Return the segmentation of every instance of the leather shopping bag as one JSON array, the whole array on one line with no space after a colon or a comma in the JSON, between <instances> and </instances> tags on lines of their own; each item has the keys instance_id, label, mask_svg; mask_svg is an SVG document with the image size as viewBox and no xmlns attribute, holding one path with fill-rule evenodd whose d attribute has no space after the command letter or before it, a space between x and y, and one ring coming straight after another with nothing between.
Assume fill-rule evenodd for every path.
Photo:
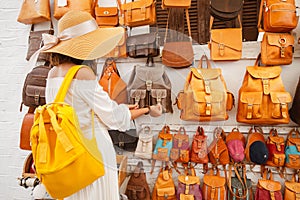
<instances>
[{"instance_id":1,"label":"leather shopping bag","mask_svg":"<svg viewBox=\"0 0 300 200\"><path fill-rule=\"evenodd\" d=\"M43 22L48 21L50 21L51 17L50 16L50 0L23 0L23 1L17 20L18 22L26 24L34 24Z\"/></svg>"},{"instance_id":2,"label":"leather shopping bag","mask_svg":"<svg viewBox=\"0 0 300 200\"><path fill-rule=\"evenodd\" d=\"M231 20L236 18L242 9L243 5L243 0L211 0L210 3L210 8L209 6L210 13L213 17L219 19L223 21Z\"/></svg>"},{"instance_id":3,"label":"leather shopping bag","mask_svg":"<svg viewBox=\"0 0 300 200\"><path fill-rule=\"evenodd\" d=\"M30 132L32 125L33 127L34 119L34 108L29 108L28 112L27 112L23 118L23 119L20 132L20 141L19 145L20 149L27 150L31 150L30 139Z\"/></svg>"},{"instance_id":4,"label":"leather shopping bag","mask_svg":"<svg viewBox=\"0 0 300 200\"><path fill-rule=\"evenodd\" d=\"M188 67L192 65L194 60L194 53L192 45L191 31L190 24L188 9L185 9L186 18L187 20L189 37L190 41L175 41L167 42L168 24L167 22L167 24L165 36L163 49L162 52L162 62L165 66L169 67L178 68ZM168 13L168 19L169 21L169 17L170 13Z\"/></svg>"},{"instance_id":5,"label":"leather shopping bag","mask_svg":"<svg viewBox=\"0 0 300 200\"><path fill-rule=\"evenodd\" d=\"M43 30L34 30L34 25L31 26L31 28L28 39L28 46L27 51L26 60L29 60L34 53L43 46L42 39L42 34L49 34L53 35L54 33L53 25L51 21L50 27L49 29ZM38 57L37 61L49 61L49 54L41 52Z\"/></svg>"},{"instance_id":6,"label":"leather shopping bag","mask_svg":"<svg viewBox=\"0 0 300 200\"><path fill-rule=\"evenodd\" d=\"M294 173L292 176L292 179L290 181L288 180L285 181L284 186L285 186L284 193L284 200L295 200L299 199L300 192L300 188L299 171L298 173ZM297 178L298 180L295 179Z\"/></svg>"},{"instance_id":7,"label":"leather shopping bag","mask_svg":"<svg viewBox=\"0 0 300 200\"><path fill-rule=\"evenodd\" d=\"M134 27L146 25L152 25L156 23L156 1L152 0L140 0L138 1L126 2L121 5L121 9L123 14L123 18L122 21L124 21L124 26Z\"/></svg>"},{"instance_id":8,"label":"leather shopping bag","mask_svg":"<svg viewBox=\"0 0 300 200\"><path fill-rule=\"evenodd\" d=\"M212 26L214 18L211 15L210 22L210 41L208 44L208 46L210 50L210 57L211 59L216 61L221 60L238 60L241 58L242 54L242 25L240 20L240 16L238 16L239 26L241 27L235 28L228 28L216 29L212 29Z\"/></svg>"},{"instance_id":9,"label":"leather shopping bag","mask_svg":"<svg viewBox=\"0 0 300 200\"><path fill-rule=\"evenodd\" d=\"M299 113L300 107L300 76L298 82L295 92L295 94L293 100L292 106L289 110L289 112L291 120L299 125L300 125L300 111Z\"/></svg>"},{"instance_id":10,"label":"leather shopping bag","mask_svg":"<svg viewBox=\"0 0 300 200\"><path fill-rule=\"evenodd\" d=\"M300 134L298 130L299 129L291 129L287 137L286 142L285 153L286 157L285 164L286 167L296 169L300 169Z\"/></svg>"},{"instance_id":11,"label":"leather shopping bag","mask_svg":"<svg viewBox=\"0 0 300 200\"><path fill-rule=\"evenodd\" d=\"M54 0L53 16L58 20L65 14L69 11L72 10L76 10L85 11L89 13L93 16L95 16L94 10L95 4L94 0Z\"/></svg>"},{"instance_id":12,"label":"leather shopping bag","mask_svg":"<svg viewBox=\"0 0 300 200\"><path fill-rule=\"evenodd\" d=\"M188 9L191 5L191 0L162 0L162 4L161 5L162 9L173 8L186 8Z\"/></svg>"},{"instance_id":13,"label":"leather shopping bag","mask_svg":"<svg viewBox=\"0 0 300 200\"><path fill-rule=\"evenodd\" d=\"M261 43L261 63L265 65L286 65L291 64L293 59L294 45L294 38L292 34L288 33L275 33L265 32Z\"/></svg>"}]
</instances>

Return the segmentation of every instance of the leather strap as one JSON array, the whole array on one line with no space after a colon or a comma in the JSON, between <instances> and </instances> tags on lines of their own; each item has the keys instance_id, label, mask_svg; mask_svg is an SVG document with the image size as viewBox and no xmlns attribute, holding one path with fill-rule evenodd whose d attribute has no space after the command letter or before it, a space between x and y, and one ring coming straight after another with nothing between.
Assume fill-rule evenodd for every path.
<instances>
[{"instance_id":1,"label":"leather strap","mask_svg":"<svg viewBox=\"0 0 300 200\"><path fill-rule=\"evenodd\" d=\"M261 0L260 8L259 12L258 21L257 28L260 29L261 27L262 13L263 8L264 4L264 0Z\"/></svg>"}]
</instances>

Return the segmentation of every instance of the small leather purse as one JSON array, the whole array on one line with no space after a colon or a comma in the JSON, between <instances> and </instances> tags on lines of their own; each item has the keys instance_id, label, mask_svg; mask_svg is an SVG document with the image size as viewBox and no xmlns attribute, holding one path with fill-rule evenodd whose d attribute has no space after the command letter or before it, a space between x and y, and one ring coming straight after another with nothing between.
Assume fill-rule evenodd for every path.
<instances>
[{"instance_id":1,"label":"small leather purse","mask_svg":"<svg viewBox=\"0 0 300 200\"><path fill-rule=\"evenodd\" d=\"M113 27L118 26L119 20L118 11L118 7L101 7L96 4L95 9L95 15L96 21L99 27Z\"/></svg>"},{"instance_id":2,"label":"small leather purse","mask_svg":"<svg viewBox=\"0 0 300 200\"><path fill-rule=\"evenodd\" d=\"M50 12L50 1L48 0L23 0L23 1L17 20L18 22L26 24L34 24L52 20L51 19Z\"/></svg>"}]
</instances>

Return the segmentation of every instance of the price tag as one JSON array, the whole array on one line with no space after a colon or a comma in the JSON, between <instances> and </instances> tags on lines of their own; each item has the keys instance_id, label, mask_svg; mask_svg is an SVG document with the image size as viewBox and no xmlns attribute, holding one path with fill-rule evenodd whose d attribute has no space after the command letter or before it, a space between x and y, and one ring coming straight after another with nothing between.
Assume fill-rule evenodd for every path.
<instances>
[{"instance_id":1,"label":"price tag","mask_svg":"<svg viewBox=\"0 0 300 200\"><path fill-rule=\"evenodd\" d=\"M257 39L258 42L261 42L263 38L265 32L259 32Z\"/></svg>"},{"instance_id":2,"label":"price tag","mask_svg":"<svg viewBox=\"0 0 300 200\"><path fill-rule=\"evenodd\" d=\"M63 7L67 6L67 0L58 0L57 5L59 7Z\"/></svg>"}]
</instances>

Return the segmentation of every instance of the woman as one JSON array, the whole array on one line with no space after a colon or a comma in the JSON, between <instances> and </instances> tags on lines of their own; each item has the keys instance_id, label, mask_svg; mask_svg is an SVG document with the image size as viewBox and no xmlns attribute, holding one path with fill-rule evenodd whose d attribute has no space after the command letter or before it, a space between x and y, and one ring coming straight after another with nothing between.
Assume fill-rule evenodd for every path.
<instances>
[{"instance_id":1,"label":"woman","mask_svg":"<svg viewBox=\"0 0 300 200\"><path fill-rule=\"evenodd\" d=\"M116 157L112 142L107 130L112 129L124 131L130 128L130 120L134 119L144 114L148 113L153 117L161 115L162 110L160 105L152 106L145 108L139 108L135 105L118 104L110 98L98 83L97 79L92 70L85 68L81 68L78 72L73 80L66 96L65 101L73 106L77 113L81 129L86 137L90 137L92 133L91 112L93 110L95 114L95 130L98 147L102 155L105 167L105 174L90 185L70 196L64 199L97 200L115 200L119 199L118 181ZM53 102L64 77L69 69L76 65L87 63L85 60L93 60L105 55L115 47L124 33L122 28L98 28L97 24L92 16L86 12L76 11L70 11L61 18L58 23L58 32L57 36L43 35L44 46L41 51L50 53L50 63L54 66L48 74L46 89L46 99L47 103Z\"/></svg>"}]
</instances>

